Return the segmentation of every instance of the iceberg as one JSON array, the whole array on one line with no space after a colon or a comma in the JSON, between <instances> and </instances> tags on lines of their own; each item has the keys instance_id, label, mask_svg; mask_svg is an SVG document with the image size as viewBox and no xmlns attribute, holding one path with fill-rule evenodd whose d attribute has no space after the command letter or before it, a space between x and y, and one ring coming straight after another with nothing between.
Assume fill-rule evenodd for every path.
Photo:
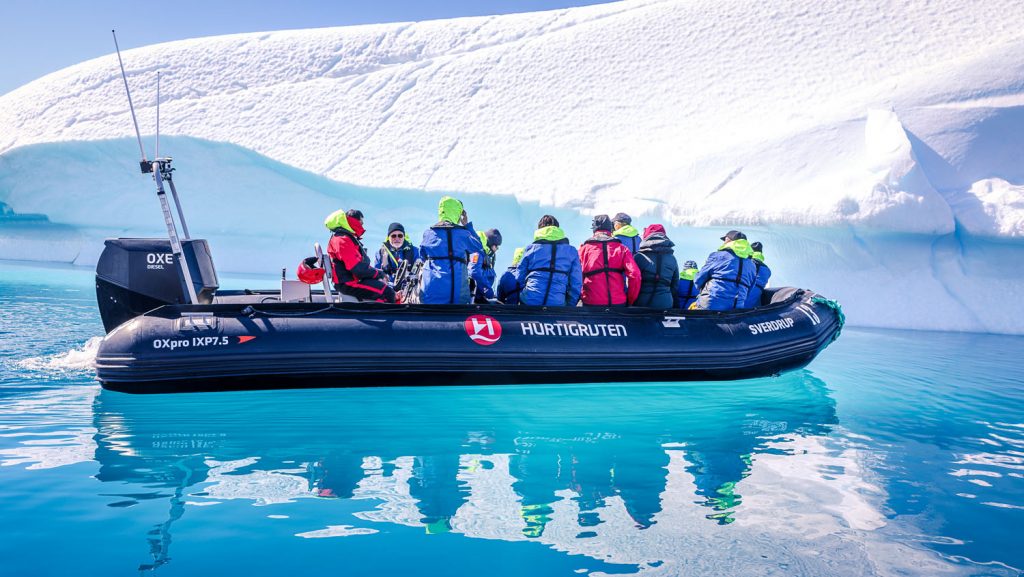
<instances>
[{"instance_id":1,"label":"iceberg","mask_svg":"<svg viewBox=\"0 0 1024 577\"><path fill-rule=\"evenodd\" d=\"M435 219L435 200L443 193L463 197L478 228L501 227L508 249L526 244L541 213L557 215L574 243L586 238L591 214L627 212L639 223L663 222L678 245L677 257L701 261L725 230L738 227L763 244L777 284L806 286L842 301L852 325L1022 334L1024 277L1024 21L1024 4L1007 0L957 1L932 9L908 1L874 5L834 1L807 6L775 1L751 5L651 0L629 0L580 8L489 17L231 35L152 45L123 53L142 128L155 126L157 71L161 74L162 151L176 157L176 175L193 236L208 238L221 271L270 273L294 266L323 235L322 216L339 207L360 207L367 215L369 248L382 240L388 221L402 220L414 239ZM137 173L138 151L114 54L52 73L0 97L0 257L93 265L106 236L160 236L163 226L151 183Z\"/></svg>"}]
</instances>

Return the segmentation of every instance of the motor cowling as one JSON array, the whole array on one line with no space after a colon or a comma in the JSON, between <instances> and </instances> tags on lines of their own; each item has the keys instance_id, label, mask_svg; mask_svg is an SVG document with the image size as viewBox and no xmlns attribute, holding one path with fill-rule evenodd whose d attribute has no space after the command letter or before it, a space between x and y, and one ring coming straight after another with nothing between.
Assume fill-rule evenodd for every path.
<instances>
[{"instance_id":1,"label":"motor cowling","mask_svg":"<svg viewBox=\"0 0 1024 577\"><path fill-rule=\"evenodd\" d=\"M168 239L120 238L106 240L104 249L97 264L96 273L97 299L104 327L107 332L130 319L162 305L188 303L188 292ZM189 269L199 304L210 304L219 285L207 241L202 239L182 240L183 255Z\"/></svg>"}]
</instances>

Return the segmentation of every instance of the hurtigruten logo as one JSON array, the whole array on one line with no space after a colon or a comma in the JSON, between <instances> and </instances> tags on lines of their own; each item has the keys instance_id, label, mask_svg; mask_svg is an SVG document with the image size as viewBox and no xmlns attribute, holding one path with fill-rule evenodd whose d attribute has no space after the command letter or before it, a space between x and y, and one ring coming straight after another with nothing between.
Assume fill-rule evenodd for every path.
<instances>
[{"instance_id":1,"label":"hurtigruten logo","mask_svg":"<svg viewBox=\"0 0 1024 577\"><path fill-rule=\"evenodd\" d=\"M629 336L626 327L620 324L588 324L572 322L557 322L551 323L545 322L521 321L522 334L526 336L549 336L572 337L624 337Z\"/></svg>"},{"instance_id":2,"label":"hurtigruten logo","mask_svg":"<svg viewBox=\"0 0 1024 577\"><path fill-rule=\"evenodd\" d=\"M498 342L502 333L502 329L500 323L492 317L485 315L473 315L466 319L464 325L465 330L470 339L475 343L484 346L488 346Z\"/></svg>"}]
</instances>

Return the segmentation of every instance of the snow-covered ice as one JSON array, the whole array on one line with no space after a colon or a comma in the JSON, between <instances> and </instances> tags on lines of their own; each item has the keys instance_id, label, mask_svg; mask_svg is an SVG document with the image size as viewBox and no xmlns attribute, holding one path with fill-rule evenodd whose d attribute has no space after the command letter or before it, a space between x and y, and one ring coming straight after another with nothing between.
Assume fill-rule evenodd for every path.
<instances>
[{"instance_id":1,"label":"snow-covered ice","mask_svg":"<svg viewBox=\"0 0 1024 577\"><path fill-rule=\"evenodd\" d=\"M414 236L434 219L434 204L441 191L462 194L478 227L500 227L510 247L528 242L533 224L543 211L558 215L574 243L583 240L591 213L628 211L640 223L665 222L680 245L677 255L701 261L725 229L739 227L763 241L778 284L802 285L843 301L852 324L1023 333L1024 267L1024 3L1005 0L921 2L631 0L611 4L538 13L424 22L234 35L174 42L127 51L124 56L143 130L154 127L156 71L161 72L162 114L163 151L177 158L179 185L194 234L209 238L221 270L245 272L292 266L321 235L321 217L339 206L358 206L368 214L371 240L392 220L403 220ZM0 214L0 257L95 263L103 236L157 235L162 225L151 187L134 165L138 155L115 58L112 54L56 72L0 97L0 201L18 215L41 213L49 220L16 220Z\"/></svg>"}]
</instances>

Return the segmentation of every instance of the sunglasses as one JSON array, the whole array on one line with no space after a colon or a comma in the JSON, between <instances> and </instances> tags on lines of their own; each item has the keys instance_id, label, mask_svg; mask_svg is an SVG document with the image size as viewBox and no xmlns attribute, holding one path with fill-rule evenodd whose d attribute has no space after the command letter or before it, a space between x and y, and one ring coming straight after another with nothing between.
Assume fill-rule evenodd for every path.
<instances>
[{"instance_id":1,"label":"sunglasses","mask_svg":"<svg viewBox=\"0 0 1024 577\"><path fill-rule=\"evenodd\" d=\"M404 238L404 234L400 233L394 233L390 235L389 238Z\"/></svg>"}]
</instances>

